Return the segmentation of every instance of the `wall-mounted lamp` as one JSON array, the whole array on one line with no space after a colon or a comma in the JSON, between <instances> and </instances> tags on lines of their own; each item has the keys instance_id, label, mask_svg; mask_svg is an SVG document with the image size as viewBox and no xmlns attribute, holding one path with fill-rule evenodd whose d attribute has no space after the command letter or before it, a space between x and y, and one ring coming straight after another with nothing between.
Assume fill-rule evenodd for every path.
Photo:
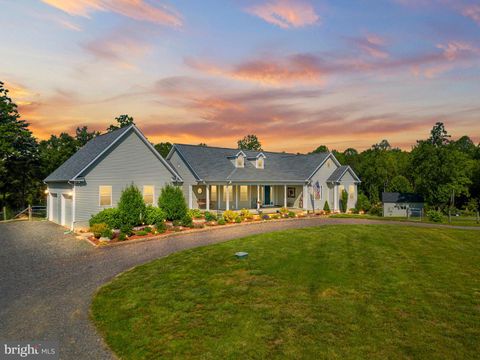
<instances>
[{"instance_id":1,"label":"wall-mounted lamp","mask_svg":"<svg viewBox=\"0 0 480 360\"><path fill-rule=\"evenodd\" d=\"M47 188L44 192L44 194L47 194L45 195L49 194L49 190Z\"/></svg>"}]
</instances>

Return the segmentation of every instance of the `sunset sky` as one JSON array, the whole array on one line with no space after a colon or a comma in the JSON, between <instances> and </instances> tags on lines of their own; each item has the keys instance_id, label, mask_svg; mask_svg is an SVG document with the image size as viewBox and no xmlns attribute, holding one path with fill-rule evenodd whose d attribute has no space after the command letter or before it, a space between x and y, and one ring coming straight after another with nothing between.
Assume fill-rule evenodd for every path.
<instances>
[{"instance_id":1,"label":"sunset sky","mask_svg":"<svg viewBox=\"0 0 480 360\"><path fill-rule=\"evenodd\" d=\"M257 134L266 150L299 152L309 151L321 144L340 150L350 147L364 149L385 138L394 146L410 149L417 139L426 138L435 121L442 121L453 136L469 135L476 142L480 141L480 0L474 0L290 0L170 0L0 0L2 35L0 46L0 80L5 82L24 119L28 120L35 136L40 139L85 125L93 129L104 130L117 115L126 113L134 117L136 123L152 142L204 143L221 146L236 146L236 140L249 133Z\"/></svg>"}]
</instances>

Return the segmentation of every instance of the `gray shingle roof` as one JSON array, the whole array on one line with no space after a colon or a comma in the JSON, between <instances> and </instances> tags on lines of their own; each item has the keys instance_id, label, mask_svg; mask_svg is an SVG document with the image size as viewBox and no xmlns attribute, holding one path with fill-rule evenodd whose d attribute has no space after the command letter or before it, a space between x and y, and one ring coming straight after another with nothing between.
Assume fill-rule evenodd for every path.
<instances>
[{"instance_id":1,"label":"gray shingle roof","mask_svg":"<svg viewBox=\"0 0 480 360\"><path fill-rule=\"evenodd\" d=\"M401 203L416 202L420 203L424 202L424 200L422 196L418 194L414 193L410 193L388 192L383 192L382 195L382 202L385 203Z\"/></svg>"},{"instance_id":2,"label":"gray shingle roof","mask_svg":"<svg viewBox=\"0 0 480 360\"><path fill-rule=\"evenodd\" d=\"M199 180L210 181L230 181L243 182L254 181L303 182L308 179L320 164L328 157L329 153L307 154L309 155L272 152L242 150L248 158L254 158L262 152L265 156L264 169L257 169L250 161L246 160L244 168L236 168L232 162L231 157L236 155L240 151L237 149L200 146L196 145L174 144L175 148L198 176Z\"/></svg>"},{"instance_id":3,"label":"gray shingle roof","mask_svg":"<svg viewBox=\"0 0 480 360\"><path fill-rule=\"evenodd\" d=\"M132 126L121 128L105 134L100 135L91 140L48 176L44 181L46 182L67 181L72 179L109 146L122 135L132 128Z\"/></svg>"},{"instance_id":4,"label":"gray shingle roof","mask_svg":"<svg viewBox=\"0 0 480 360\"><path fill-rule=\"evenodd\" d=\"M327 182L337 182L341 180L342 175L346 172L349 167L350 166L344 165L343 165L339 167L328 177Z\"/></svg>"}]
</instances>

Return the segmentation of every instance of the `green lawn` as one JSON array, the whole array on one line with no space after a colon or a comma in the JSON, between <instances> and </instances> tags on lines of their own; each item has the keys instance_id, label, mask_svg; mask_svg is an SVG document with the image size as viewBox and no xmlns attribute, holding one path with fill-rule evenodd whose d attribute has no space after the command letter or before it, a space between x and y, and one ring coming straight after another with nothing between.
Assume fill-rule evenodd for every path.
<instances>
[{"instance_id":1,"label":"green lawn","mask_svg":"<svg viewBox=\"0 0 480 360\"><path fill-rule=\"evenodd\" d=\"M190 358L213 359L318 358L442 358L476 358L480 352L480 232L476 231L384 225L339 225L264 234L178 253L136 268L123 274L99 290L93 301L92 318L111 348L123 359ZM237 251L246 251L250 253L248 260L236 260L233 255Z\"/></svg>"},{"instance_id":2,"label":"green lawn","mask_svg":"<svg viewBox=\"0 0 480 360\"><path fill-rule=\"evenodd\" d=\"M448 222L448 216L444 216L444 217L441 223L435 223L431 221L424 217L421 221L418 217L408 219L404 217L387 217L377 216L366 214L361 215L357 214L334 214L329 217L336 218L349 218L381 220L400 221L404 221L430 223L443 225L466 226L480 226L477 222L476 217L452 216L451 219L451 223Z\"/></svg>"}]
</instances>

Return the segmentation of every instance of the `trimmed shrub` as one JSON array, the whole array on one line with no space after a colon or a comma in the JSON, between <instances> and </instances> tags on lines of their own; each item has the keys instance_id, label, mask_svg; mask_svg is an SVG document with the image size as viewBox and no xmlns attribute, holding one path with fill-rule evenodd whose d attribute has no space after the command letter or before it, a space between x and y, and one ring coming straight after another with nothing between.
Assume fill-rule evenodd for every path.
<instances>
[{"instance_id":1,"label":"trimmed shrub","mask_svg":"<svg viewBox=\"0 0 480 360\"><path fill-rule=\"evenodd\" d=\"M128 236L124 233L120 232L118 239L120 241L125 241L127 237Z\"/></svg>"},{"instance_id":2,"label":"trimmed shrub","mask_svg":"<svg viewBox=\"0 0 480 360\"><path fill-rule=\"evenodd\" d=\"M145 231L148 233L152 233L153 229L150 227L146 227L142 230Z\"/></svg>"},{"instance_id":3,"label":"trimmed shrub","mask_svg":"<svg viewBox=\"0 0 480 360\"><path fill-rule=\"evenodd\" d=\"M101 237L110 238L108 239L113 239L114 235L114 232L109 228L107 229L106 229L101 233Z\"/></svg>"},{"instance_id":4,"label":"trimmed shrub","mask_svg":"<svg viewBox=\"0 0 480 360\"><path fill-rule=\"evenodd\" d=\"M225 219L223 218L221 218L217 221L218 225L225 225L226 223Z\"/></svg>"},{"instance_id":5,"label":"trimmed shrub","mask_svg":"<svg viewBox=\"0 0 480 360\"><path fill-rule=\"evenodd\" d=\"M327 214L330 213L330 209L328 201L325 201L323 209Z\"/></svg>"},{"instance_id":6,"label":"trimmed shrub","mask_svg":"<svg viewBox=\"0 0 480 360\"><path fill-rule=\"evenodd\" d=\"M164 211L166 219L170 221L177 220L181 220L187 213L187 207L185 199L182 192L181 188L176 186L168 185L161 189L161 193L158 199L158 206Z\"/></svg>"},{"instance_id":7,"label":"trimmed shrub","mask_svg":"<svg viewBox=\"0 0 480 360\"><path fill-rule=\"evenodd\" d=\"M296 216L295 212L291 211L288 212L288 217L291 218L295 218Z\"/></svg>"},{"instance_id":8,"label":"trimmed shrub","mask_svg":"<svg viewBox=\"0 0 480 360\"><path fill-rule=\"evenodd\" d=\"M94 237L98 239L99 238L101 237L103 232L107 230L110 230L108 225L105 223L97 223L99 224L94 224L91 226L89 230L93 233Z\"/></svg>"},{"instance_id":9,"label":"trimmed shrub","mask_svg":"<svg viewBox=\"0 0 480 360\"><path fill-rule=\"evenodd\" d=\"M130 236L131 235L133 231L133 227L132 226L128 224L125 224L120 227L120 232L126 235L126 236Z\"/></svg>"},{"instance_id":10,"label":"trimmed shrub","mask_svg":"<svg viewBox=\"0 0 480 360\"><path fill-rule=\"evenodd\" d=\"M188 213L191 218L198 219L203 217L201 210L197 209L192 209L188 210Z\"/></svg>"},{"instance_id":11,"label":"trimmed shrub","mask_svg":"<svg viewBox=\"0 0 480 360\"><path fill-rule=\"evenodd\" d=\"M172 221L172 225L175 227L181 226L181 220L176 220L178 219Z\"/></svg>"},{"instance_id":12,"label":"trimmed shrub","mask_svg":"<svg viewBox=\"0 0 480 360\"><path fill-rule=\"evenodd\" d=\"M249 220L253 219L253 214L247 209L241 209L240 214L241 218L246 219L244 220Z\"/></svg>"},{"instance_id":13,"label":"trimmed shrub","mask_svg":"<svg viewBox=\"0 0 480 360\"><path fill-rule=\"evenodd\" d=\"M206 213L205 211L205 220L208 221L215 221L217 220L217 216L213 213L207 211Z\"/></svg>"},{"instance_id":14,"label":"trimmed shrub","mask_svg":"<svg viewBox=\"0 0 480 360\"><path fill-rule=\"evenodd\" d=\"M359 193L357 199L357 201L355 207L356 212L358 212L362 211L367 212L369 211L371 206L370 202L368 198L365 194L361 193Z\"/></svg>"},{"instance_id":15,"label":"trimmed shrub","mask_svg":"<svg viewBox=\"0 0 480 360\"><path fill-rule=\"evenodd\" d=\"M237 213L231 210L227 210L222 214L225 221L226 221L230 223L234 222L237 216L238 216Z\"/></svg>"},{"instance_id":16,"label":"trimmed shrub","mask_svg":"<svg viewBox=\"0 0 480 360\"><path fill-rule=\"evenodd\" d=\"M271 219L280 219L281 217L281 215L279 214L273 214L275 215L271 215Z\"/></svg>"},{"instance_id":17,"label":"trimmed shrub","mask_svg":"<svg viewBox=\"0 0 480 360\"><path fill-rule=\"evenodd\" d=\"M119 229L122 224L122 219L120 211L116 208L107 208L94 215L92 215L89 221L89 225L91 226L95 224L106 223L111 229Z\"/></svg>"},{"instance_id":18,"label":"trimmed shrub","mask_svg":"<svg viewBox=\"0 0 480 360\"><path fill-rule=\"evenodd\" d=\"M160 233L164 233L167 229L167 228L166 224L162 221L162 222L156 224L156 231Z\"/></svg>"},{"instance_id":19,"label":"trimmed shrub","mask_svg":"<svg viewBox=\"0 0 480 360\"><path fill-rule=\"evenodd\" d=\"M186 214L181 220L181 226L185 227L189 227L192 228L193 226L193 222L192 217L188 214Z\"/></svg>"},{"instance_id":20,"label":"trimmed shrub","mask_svg":"<svg viewBox=\"0 0 480 360\"><path fill-rule=\"evenodd\" d=\"M282 214L283 215L287 215L289 211L288 208L284 207L281 207L279 211L281 215Z\"/></svg>"},{"instance_id":21,"label":"trimmed shrub","mask_svg":"<svg viewBox=\"0 0 480 360\"><path fill-rule=\"evenodd\" d=\"M144 202L142 194L138 188L133 184L133 183L123 190L118 205L118 210L120 211L123 225L127 224L133 227L139 225L141 225L144 219L146 211L146 206Z\"/></svg>"},{"instance_id":22,"label":"trimmed shrub","mask_svg":"<svg viewBox=\"0 0 480 360\"><path fill-rule=\"evenodd\" d=\"M134 234L140 236L144 236L149 234L148 232L144 230L139 230L141 231L138 231Z\"/></svg>"},{"instance_id":23,"label":"trimmed shrub","mask_svg":"<svg viewBox=\"0 0 480 360\"><path fill-rule=\"evenodd\" d=\"M239 216L238 215L235 219L235 223L241 223L242 222L242 218Z\"/></svg>"},{"instance_id":24,"label":"trimmed shrub","mask_svg":"<svg viewBox=\"0 0 480 360\"><path fill-rule=\"evenodd\" d=\"M347 212L348 198L348 192L346 190L342 190L341 197L341 202L342 212L345 213Z\"/></svg>"},{"instance_id":25,"label":"trimmed shrub","mask_svg":"<svg viewBox=\"0 0 480 360\"><path fill-rule=\"evenodd\" d=\"M375 204L371 206L368 212L370 215L377 216L383 216L383 209L381 204Z\"/></svg>"},{"instance_id":26,"label":"trimmed shrub","mask_svg":"<svg viewBox=\"0 0 480 360\"><path fill-rule=\"evenodd\" d=\"M161 209L157 207L151 206L147 206L145 210L145 223L149 225L154 225L165 220L165 212Z\"/></svg>"},{"instance_id":27,"label":"trimmed shrub","mask_svg":"<svg viewBox=\"0 0 480 360\"><path fill-rule=\"evenodd\" d=\"M429 221L436 222L442 222L443 218L443 214L439 211L435 210L429 210L426 215L429 220Z\"/></svg>"}]
</instances>

